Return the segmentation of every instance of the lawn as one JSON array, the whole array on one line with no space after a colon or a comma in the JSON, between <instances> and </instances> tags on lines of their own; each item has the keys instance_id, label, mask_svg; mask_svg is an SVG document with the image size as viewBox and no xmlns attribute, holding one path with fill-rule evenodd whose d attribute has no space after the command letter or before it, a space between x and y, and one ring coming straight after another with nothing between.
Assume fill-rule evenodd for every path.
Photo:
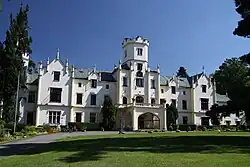
<instances>
[{"instance_id":1,"label":"lawn","mask_svg":"<svg viewBox=\"0 0 250 167\"><path fill-rule=\"evenodd\" d=\"M7 148L0 153L1 154L12 155L9 157L0 159L0 167L25 167L29 166L44 167L62 167L66 166L75 167L91 166L98 167L111 167L115 166L124 167L161 167L165 166L170 167L250 167L250 133L243 133L225 132L221 133L213 132L197 132L165 133L142 133L119 135L113 135L95 136L68 138L49 144L26 145L27 149L20 152L16 150L16 146L12 148Z\"/></svg>"}]
</instances>

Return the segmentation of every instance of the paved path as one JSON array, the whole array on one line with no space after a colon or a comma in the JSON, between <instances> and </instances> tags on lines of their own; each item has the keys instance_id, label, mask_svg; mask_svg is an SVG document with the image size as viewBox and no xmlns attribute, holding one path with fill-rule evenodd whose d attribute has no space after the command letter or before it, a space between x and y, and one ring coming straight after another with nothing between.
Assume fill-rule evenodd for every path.
<instances>
[{"instance_id":1,"label":"paved path","mask_svg":"<svg viewBox=\"0 0 250 167\"><path fill-rule=\"evenodd\" d=\"M97 131L89 131L85 132L80 132L64 133L60 133L45 135L36 136L34 137L22 140L15 141L8 143L4 144L0 144L0 158L6 157L10 155L16 155L21 154L31 149L35 149L35 148L40 146L41 145L48 144L54 142L58 139L64 138L65 137L84 136L99 135L118 134L118 131L103 131L105 132ZM130 132L128 133L132 133L134 132Z\"/></svg>"}]
</instances>

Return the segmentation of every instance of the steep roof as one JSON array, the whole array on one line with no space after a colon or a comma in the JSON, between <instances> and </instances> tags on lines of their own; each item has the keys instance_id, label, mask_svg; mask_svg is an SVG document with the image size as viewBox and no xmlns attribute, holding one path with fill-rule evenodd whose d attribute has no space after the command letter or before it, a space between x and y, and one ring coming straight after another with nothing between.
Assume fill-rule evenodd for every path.
<instances>
[{"instance_id":1,"label":"steep roof","mask_svg":"<svg viewBox=\"0 0 250 167\"><path fill-rule=\"evenodd\" d=\"M38 84L37 81L38 77L38 73L34 72L32 73L27 73L26 76L26 83L31 85L35 85Z\"/></svg>"},{"instance_id":2,"label":"steep roof","mask_svg":"<svg viewBox=\"0 0 250 167\"><path fill-rule=\"evenodd\" d=\"M223 95L216 93L217 102L226 102L230 100L226 95Z\"/></svg>"}]
</instances>

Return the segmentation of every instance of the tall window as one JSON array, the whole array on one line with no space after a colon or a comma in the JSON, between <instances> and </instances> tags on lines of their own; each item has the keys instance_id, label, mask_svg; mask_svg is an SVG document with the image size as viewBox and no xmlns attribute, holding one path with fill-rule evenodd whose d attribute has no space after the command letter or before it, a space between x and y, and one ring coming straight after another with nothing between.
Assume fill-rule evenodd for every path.
<instances>
[{"instance_id":1,"label":"tall window","mask_svg":"<svg viewBox=\"0 0 250 167\"><path fill-rule=\"evenodd\" d=\"M78 83L78 87L82 87L82 83Z\"/></svg>"},{"instance_id":2,"label":"tall window","mask_svg":"<svg viewBox=\"0 0 250 167\"><path fill-rule=\"evenodd\" d=\"M156 102L155 103L155 98L151 98L151 104L155 104Z\"/></svg>"},{"instance_id":3,"label":"tall window","mask_svg":"<svg viewBox=\"0 0 250 167\"><path fill-rule=\"evenodd\" d=\"M90 113L90 123L95 123L96 121L96 117L97 113Z\"/></svg>"},{"instance_id":4,"label":"tall window","mask_svg":"<svg viewBox=\"0 0 250 167\"><path fill-rule=\"evenodd\" d=\"M138 56L142 56L143 49L141 48L137 48L137 54Z\"/></svg>"},{"instance_id":5,"label":"tall window","mask_svg":"<svg viewBox=\"0 0 250 167\"><path fill-rule=\"evenodd\" d=\"M54 71L54 81L58 82L59 80L60 82L60 72L58 71Z\"/></svg>"},{"instance_id":6,"label":"tall window","mask_svg":"<svg viewBox=\"0 0 250 167\"><path fill-rule=\"evenodd\" d=\"M125 97L123 97L123 104L127 104L127 98Z\"/></svg>"},{"instance_id":7,"label":"tall window","mask_svg":"<svg viewBox=\"0 0 250 167\"><path fill-rule=\"evenodd\" d=\"M187 101L186 100L182 100L182 108L183 110L187 110Z\"/></svg>"},{"instance_id":8,"label":"tall window","mask_svg":"<svg viewBox=\"0 0 250 167\"><path fill-rule=\"evenodd\" d=\"M109 89L109 84L106 84L106 89Z\"/></svg>"},{"instance_id":9,"label":"tall window","mask_svg":"<svg viewBox=\"0 0 250 167\"><path fill-rule=\"evenodd\" d=\"M60 118L61 112L59 111L49 111L49 124L60 124Z\"/></svg>"},{"instance_id":10,"label":"tall window","mask_svg":"<svg viewBox=\"0 0 250 167\"><path fill-rule=\"evenodd\" d=\"M155 89L155 80L153 79L151 79L151 89Z\"/></svg>"},{"instance_id":11,"label":"tall window","mask_svg":"<svg viewBox=\"0 0 250 167\"><path fill-rule=\"evenodd\" d=\"M165 99L160 99L160 104L163 104L167 101Z\"/></svg>"},{"instance_id":12,"label":"tall window","mask_svg":"<svg viewBox=\"0 0 250 167\"><path fill-rule=\"evenodd\" d=\"M97 88L97 80L96 79L92 79L91 82L91 87L93 88Z\"/></svg>"},{"instance_id":13,"label":"tall window","mask_svg":"<svg viewBox=\"0 0 250 167\"><path fill-rule=\"evenodd\" d=\"M136 78L136 86L139 87L144 87L144 79L142 78Z\"/></svg>"},{"instance_id":14,"label":"tall window","mask_svg":"<svg viewBox=\"0 0 250 167\"><path fill-rule=\"evenodd\" d=\"M207 89L206 85L202 85L202 92L205 93L206 93L206 89Z\"/></svg>"},{"instance_id":15,"label":"tall window","mask_svg":"<svg viewBox=\"0 0 250 167\"><path fill-rule=\"evenodd\" d=\"M30 91L28 95L28 103L35 103L36 97L36 92L34 91Z\"/></svg>"},{"instance_id":16,"label":"tall window","mask_svg":"<svg viewBox=\"0 0 250 167\"><path fill-rule=\"evenodd\" d=\"M161 89L161 93L164 93L164 89Z\"/></svg>"},{"instance_id":17,"label":"tall window","mask_svg":"<svg viewBox=\"0 0 250 167\"><path fill-rule=\"evenodd\" d=\"M127 78L125 77L123 77L123 86L126 87L127 87Z\"/></svg>"},{"instance_id":18,"label":"tall window","mask_svg":"<svg viewBox=\"0 0 250 167\"><path fill-rule=\"evenodd\" d=\"M95 94L91 94L91 105L96 105L96 95Z\"/></svg>"},{"instance_id":19,"label":"tall window","mask_svg":"<svg viewBox=\"0 0 250 167\"><path fill-rule=\"evenodd\" d=\"M175 86L171 86L171 90L172 94L176 94L176 87Z\"/></svg>"},{"instance_id":20,"label":"tall window","mask_svg":"<svg viewBox=\"0 0 250 167\"><path fill-rule=\"evenodd\" d=\"M183 124L188 124L188 117L187 116L183 116L182 118L183 120Z\"/></svg>"},{"instance_id":21,"label":"tall window","mask_svg":"<svg viewBox=\"0 0 250 167\"><path fill-rule=\"evenodd\" d=\"M76 101L77 104L82 104L82 93L77 93L77 101L76 99L77 103Z\"/></svg>"},{"instance_id":22,"label":"tall window","mask_svg":"<svg viewBox=\"0 0 250 167\"><path fill-rule=\"evenodd\" d=\"M50 102L55 102L60 103L61 101L61 96L62 88L50 88Z\"/></svg>"},{"instance_id":23,"label":"tall window","mask_svg":"<svg viewBox=\"0 0 250 167\"><path fill-rule=\"evenodd\" d=\"M176 100L174 99L171 100L171 105L175 106L176 108Z\"/></svg>"},{"instance_id":24,"label":"tall window","mask_svg":"<svg viewBox=\"0 0 250 167\"><path fill-rule=\"evenodd\" d=\"M201 103L201 110L208 110L209 108L209 103L208 105L209 99L205 98L202 98L200 99Z\"/></svg>"},{"instance_id":25,"label":"tall window","mask_svg":"<svg viewBox=\"0 0 250 167\"><path fill-rule=\"evenodd\" d=\"M142 71L143 64L141 63L137 63L137 69L138 71Z\"/></svg>"}]
</instances>

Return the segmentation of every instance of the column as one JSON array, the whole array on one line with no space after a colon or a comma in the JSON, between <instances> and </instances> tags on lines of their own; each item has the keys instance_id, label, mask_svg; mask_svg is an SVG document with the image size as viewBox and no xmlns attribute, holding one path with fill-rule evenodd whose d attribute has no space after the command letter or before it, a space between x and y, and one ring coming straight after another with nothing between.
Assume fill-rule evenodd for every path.
<instances>
[{"instance_id":1,"label":"column","mask_svg":"<svg viewBox=\"0 0 250 167\"><path fill-rule=\"evenodd\" d=\"M37 98L37 102L36 117L36 121L35 125L38 126L39 126L39 121L40 123L39 119L40 121L40 103L41 105L40 95L41 81L41 75L39 75L38 78L38 85Z\"/></svg>"},{"instance_id":2,"label":"column","mask_svg":"<svg viewBox=\"0 0 250 167\"><path fill-rule=\"evenodd\" d=\"M134 106L132 109L132 125L133 131L138 130L138 120L136 116L136 110Z\"/></svg>"},{"instance_id":3,"label":"column","mask_svg":"<svg viewBox=\"0 0 250 167\"><path fill-rule=\"evenodd\" d=\"M147 76L147 84L148 82L147 87L147 103L150 104L151 102L150 89L150 83L151 85L150 80L150 71L148 71Z\"/></svg>"},{"instance_id":4,"label":"column","mask_svg":"<svg viewBox=\"0 0 250 167\"><path fill-rule=\"evenodd\" d=\"M155 89L156 93L155 91L156 99L156 104L160 104L160 73L158 73L157 80L156 91Z\"/></svg>"},{"instance_id":5,"label":"column","mask_svg":"<svg viewBox=\"0 0 250 167\"><path fill-rule=\"evenodd\" d=\"M163 130L167 130L167 114L166 107L165 109L166 104L164 104L163 113Z\"/></svg>"},{"instance_id":6,"label":"column","mask_svg":"<svg viewBox=\"0 0 250 167\"><path fill-rule=\"evenodd\" d=\"M132 98L135 98L133 96L133 92L134 84L133 83L134 79L133 74L133 70L130 70L129 77L129 83L128 87L129 89L129 103L133 103Z\"/></svg>"}]
</instances>

